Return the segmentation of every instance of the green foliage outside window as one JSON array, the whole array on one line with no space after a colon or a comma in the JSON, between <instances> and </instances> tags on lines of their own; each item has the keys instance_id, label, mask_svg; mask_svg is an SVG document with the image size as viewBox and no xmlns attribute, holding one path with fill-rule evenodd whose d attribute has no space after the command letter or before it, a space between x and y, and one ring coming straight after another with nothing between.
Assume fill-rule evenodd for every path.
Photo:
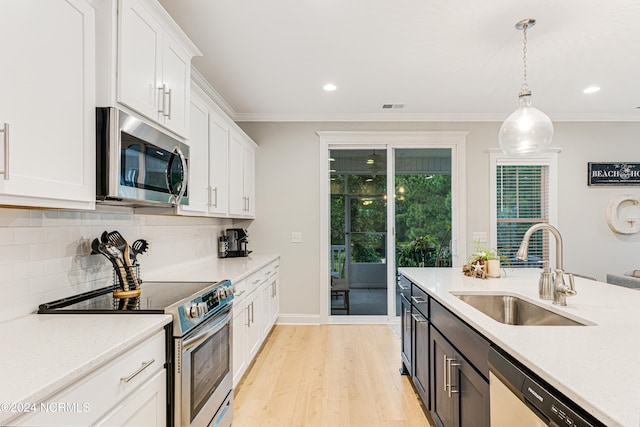
<instances>
[{"instance_id":1,"label":"green foliage outside window","mask_svg":"<svg viewBox=\"0 0 640 427\"><path fill-rule=\"evenodd\" d=\"M441 175L427 176L423 174L396 176L396 262L398 267L407 266L436 266L439 259L443 265L450 265L451 259L449 248L451 225L451 175ZM384 233L386 232L386 177L382 175L378 176L356 175L333 175L331 183L331 245L345 245L346 196L359 196L351 198L350 214L352 221L352 262L381 262L385 255ZM370 233L358 236L357 232Z\"/></svg>"}]
</instances>

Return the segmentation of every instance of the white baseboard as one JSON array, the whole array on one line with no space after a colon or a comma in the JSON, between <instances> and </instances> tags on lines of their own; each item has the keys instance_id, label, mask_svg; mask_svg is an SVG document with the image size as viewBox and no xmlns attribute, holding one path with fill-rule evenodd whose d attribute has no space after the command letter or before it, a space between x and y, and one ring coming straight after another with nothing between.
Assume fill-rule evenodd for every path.
<instances>
[{"instance_id":1,"label":"white baseboard","mask_svg":"<svg viewBox=\"0 0 640 427\"><path fill-rule=\"evenodd\" d=\"M280 314L275 324L282 325L320 325L320 315L298 314Z\"/></svg>"},{"instance_id":2,"label":"white baseboard","mask_svg":"<svg viewBox=\"0 0 640 427\"><path fill-rule=\"evenodd\" d=\"M400 324L400 319L397 315L390 318L386 316L351 316L332 316L327 320L326 324ZM279 325L317 325L322 324L319 315L301 314L280 314L276 322Z\"/></svg>"}]
</instances>

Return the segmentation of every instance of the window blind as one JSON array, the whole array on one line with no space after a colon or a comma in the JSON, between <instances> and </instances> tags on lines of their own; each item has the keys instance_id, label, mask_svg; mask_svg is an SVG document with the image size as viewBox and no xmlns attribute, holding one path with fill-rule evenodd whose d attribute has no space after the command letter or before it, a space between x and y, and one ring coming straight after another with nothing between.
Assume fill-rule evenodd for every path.
<instances>
[{"instance_id":1,"label":"window blind","mask_svg":"<svg viewBox=\"0 0 640 427\"><path fill-rule=\"evenodd\" d=\"M541 267L540 260L549 258L549 240L548 233L544 232L534 233L529 242L529 261L520 261L516 259L517 252L523 237L528 228L537 223L549 223L549 166L543 165L502 165L498 164L496 172L497 211L497 247L498 253L507 267Z\"/></svg>"}]
</instances>

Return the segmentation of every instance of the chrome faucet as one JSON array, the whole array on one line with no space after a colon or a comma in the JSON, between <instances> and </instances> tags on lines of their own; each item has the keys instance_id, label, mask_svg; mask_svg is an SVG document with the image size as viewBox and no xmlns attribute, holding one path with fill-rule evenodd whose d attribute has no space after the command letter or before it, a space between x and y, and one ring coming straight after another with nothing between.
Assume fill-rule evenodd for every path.
<instances>
[{"instance_id":1,"label":"chrome faucet","mask_svg":"<svg viewBox=\"0 0 640 427\"><path fill-rule=\"evenodd\" d=\"M551 299L551 293L553 296L553 304L557 305L566 306L566 296L572 296L578 294L575 290L574 278L572 274L568 274L569 278L569 286L565 285L564 278L562 248L562 238L559 231L554 227L545 223L538 223L527 229L520 246L516 258L523 261L528 260L528 248L531 235L538 230L547 230L554 236L556 243L556 266L551 282L551 292L549 292L549 282L550 272L543 261L544 268L539 283L540 298L545 299Z\"/></svg>"}]
</instances>

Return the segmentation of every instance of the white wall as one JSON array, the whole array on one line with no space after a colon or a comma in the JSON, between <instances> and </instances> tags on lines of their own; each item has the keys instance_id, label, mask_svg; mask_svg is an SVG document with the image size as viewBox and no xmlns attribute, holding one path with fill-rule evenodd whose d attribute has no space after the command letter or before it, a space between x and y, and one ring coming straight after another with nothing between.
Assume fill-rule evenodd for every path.
<instances>
[{"instance_id":1,"label":"white wall","mask_svg":"<svg viewBox=\"0 0 640 427\"><path fill-rule=\"evenodd\" d=\"M257 219L248 225L252 250L281 254L281 313L301 320L318 318L320 277L319 254L319 209L318 130L335 131L360 130L364 131L449 130L470 130L467 140L467 251L473 249L472 235L474 231L489 231L489 163L488 148L496 148L499 123L240 123L241 127L259 144L256 161ZM564 265L566 270L593 276L604 282L607 272L625 272L640 267L640 234L625 236L615 235L607 226L604 215L606 205L611 196L630 193L640 195L639 187L617 187L591 188L587 186L587 162L640 162L640 123L555 123L555 136L553 146L564 148L559 157L559 228L564 240ZM303 232L303 243L290 243L291 231Z\"/></svg>"},{"instance_id":2,"label":"white wall","mask_svg":"<svg viewBox=\"0 0 640 427\"><path fill-rule=\"evenodd\" d=\"M187 262L195 258L215 255L217 238L221 230L230 226L230 220L165 216L133 215L130 209L122 209L118 212L89 212L10 209L0 208L0 321L8 320L36 311L39 304L112 284L112 266L103 255L91 255L90 242L104 231L118 230L130 243L139 238L149 240L150 249L138 258L141 265L141 279L147 273L165 268L173 263Z\"/></svg>"}]
</instances>

